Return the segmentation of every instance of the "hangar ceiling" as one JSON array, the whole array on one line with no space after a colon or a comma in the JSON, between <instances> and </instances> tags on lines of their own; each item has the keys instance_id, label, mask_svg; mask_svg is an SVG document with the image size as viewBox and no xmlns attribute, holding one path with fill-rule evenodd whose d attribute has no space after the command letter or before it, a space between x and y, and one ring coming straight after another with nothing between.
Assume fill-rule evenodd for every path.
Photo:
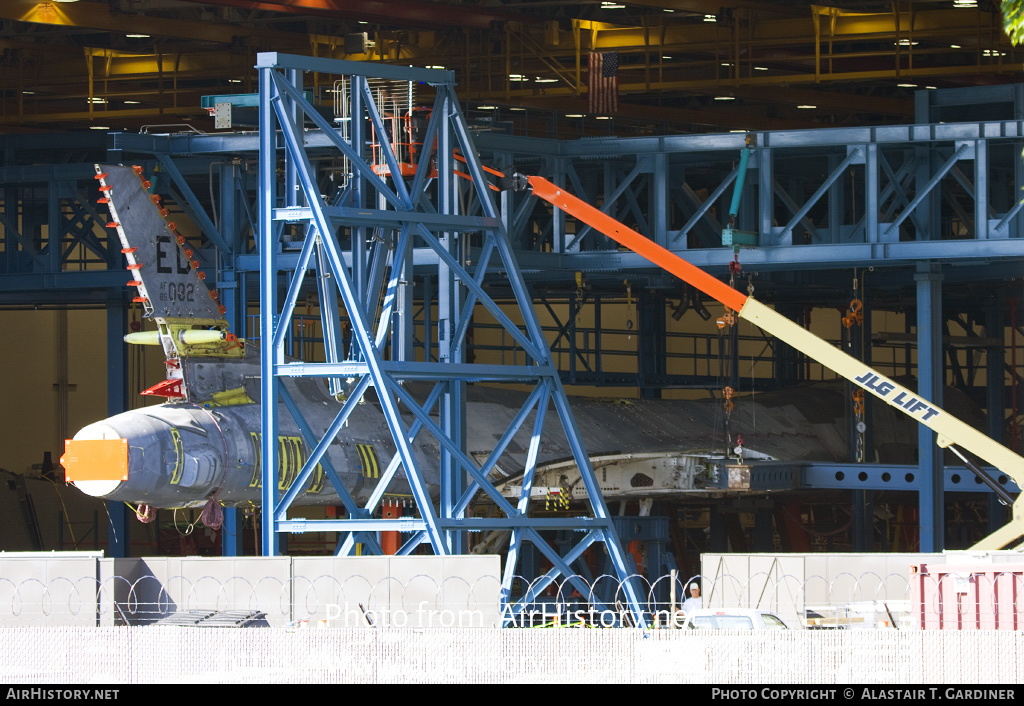
<instances>
[{"instance_id":1,"label":"hangar ceiling","mask_svg":"<svg viewBox=\"0 0 1024 706\"><path fill-rule=\"evenodd\" d=\"M627 3L586 0L149 0L4 0L0 5L0 131L8 133L92 128L133 130L177 123L213 132L213 119L201 106L201 96L256 92L255 55L262 50L418 66L441 66L456 71L460 98L474 111L485 104L492 117L520 122L521 129L546 136L571 137L583 134L689 132L904 123L914 121L914 90L1020 81L1020 57L1003 32L997 3L992 0L848 1L830 5L756 0L635 0ZM586 114L587 54L594 50L619 52L620 108L609 121ZM329 105L333 82L329 76L317 78L316 99Z\"/></svg>"}]
</instances>

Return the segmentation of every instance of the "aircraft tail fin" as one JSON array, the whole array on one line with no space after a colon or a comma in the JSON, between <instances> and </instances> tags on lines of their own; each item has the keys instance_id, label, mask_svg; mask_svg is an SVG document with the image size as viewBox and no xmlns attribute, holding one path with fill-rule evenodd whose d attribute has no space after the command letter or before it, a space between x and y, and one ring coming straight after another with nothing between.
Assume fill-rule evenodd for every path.
<instances>
[{"instance_id":1,"label":"aircraft tail fin","mask_svg":"<svg viewBox=\"0 0 1024 706\"><path fill-rule=\"evenodd\" d=\"M172 221L167 220L168 211L163 207L159 195L149 193L150 183L145 177L142 168L96 164L95 169L101 195L99 202L107 205L111 218L106 227L116 229L131 278L126 284L136 290L134 301L143 305L147 317L155 321L158 330L130 334L125 338L131 343L162 344L167 358L168 380L143 393L179 398L187 396L182 380L180 357L194 355L236 357L244 354L238 341L230 332L224 315L225 307L218 302L216 292L206 287L195 255Z\"/></svg>"}]
</instances>

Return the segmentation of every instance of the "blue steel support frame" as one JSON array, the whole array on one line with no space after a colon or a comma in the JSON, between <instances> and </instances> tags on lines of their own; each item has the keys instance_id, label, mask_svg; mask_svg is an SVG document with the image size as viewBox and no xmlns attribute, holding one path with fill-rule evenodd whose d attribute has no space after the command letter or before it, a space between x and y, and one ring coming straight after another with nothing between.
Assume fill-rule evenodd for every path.
<instances>
[{"instance_id":1,"label":"blue steel support frame","mask_svg":"<svg viewBox=\"0 0 1024 706\"><path fill-rule=\"evenodd\" d=\"M107 413L112 416L127 411L127 345L123 339L128 331L126 309L123 296L117 297L111 296L107 304L107 380L108 396ZM127 504L122 502L108 501L106 505L109 519L107 553L109 557L122 558L130 556L130 510Z\"/></svg>"},{"instance_id":2,"label":"blue steel support frame","mask_svg":"<svg viewBox=\"0 0 1024 706\"><path fill-rule=\"evenodd\" d=\"M1005 392L1004 381L1006 361L1005 349L1001 346L986 348L986 391L988 415L988 434L999 441L1004 435L1004 418L1002 413L995 414L991 410L1005 410ZM1005 340L1006 317L1004 310L990 304L985 310L985 335L996 340ZM995 532L998 528L1006 523L1008 516L1007 507L994 493L989 502L988 533Z\"/></svg>"},{"instance_id":3,"label":"blue steel support frame","mask_svg":"<svg viewBox=\"0 0 1024 706\"><path fill-rule=\"evenodd\" d=\"M919 263L916 276L917 288L918 393L938 406L942 406L944 389L941 300L942 275L930 263ZM943 460L942 449L937 446L935 433L923 425L918 426L918 474L921 479L919 494L920 552L941 552L944 546Z\"/></svg>"},{"instance_id":4,"label":"blue steel support frame","mask_svg":"<svg viewBox=\"0 0 1024 706\"><path fill-rule=\"evenodd\" d=\"M992 171L1007 169L991 155L1020 152L1024 137L1024 120L989 123L939 124L648 138L592 138L571 142L481 134L477 141L484 157L512 154L518 163L540 160L540 173L614 217L629 212L627 201L644 190L657 191L666 179L670 192L685 195L702 188L710 195L695 202L677 196L668 200L674 215L649 214L640 232L678 252L685 251L687 260L708 270L723 271L732 253L708 243L708 233L721 234L723 225L713 214L729 212L729 192L738 172L737 163L749 138L751 144L750 177L758 186L749 202L756 212L758 247L740 252L744 269L766 271L783 269L911 266L918 260L969 262L988 258L1021 257L1017 225L1023 206L1006 187L993 194ZM585 237L589 231L585 226L564 241L552 236L550 244L564 271L625 270L641 267L636 258L599 239ZM547 222L518 216L512 222L511 242L527 242L527 233L549 228ZM539 242L521 257L522 266L543 268L550 259ZM942 223L967 216L968 237L941 232L936 209L942 209ZM857 192L857 199L843 204L836 195ZM514 205L518 213L532 196L522 195ZM1013 186L1022 187L1022 169L1018 167ZM556 211L555 224L561 224L565 215ZM618 163L618 172L609 172L608 163Z\"/></svg>"},{"instance_id":5,"label":"blue steel support frame","mask_svg":"<svg viewBox=\"0 0 1024 706\"><path fill-rule=\"evenodd\" d=\"M233 255L238 251L238 243L234 236L240 228L239 218L245 207L239 192L237 166L233 164L221 164L218 168L219 209L217 222L222 241L229 249L221 252L221 264L217 284L221 304L225 306L225 316L231 331L244 338L245 310L245 299L240 294L235 272ZM237 508L225 507L221 535L222 556L239 556L243 554L243 515Z\"/></svg>"},{"instance_id":6,"label":"blue steel support frame","mask_svg":"<svg viewBox=\"0 0 1024 706\"><path fill-rule=\"evenodd\" d=\"M440 556L464 551L466 530L510 529L512 538L503 574L503 601L510 620L554 580L562 576L586 596L592 590L570 567L594 543L605 545L633 624L644 626L647 618L535 312L454 91L452 73L265 53L258 56L260 79L260 144L259 227L261 311L263 555L275 555L279 534L314 530L345 532L338 551L347 552L357 540L379 554L372 532L398 530L412 533L399 552L408 553L425 541ZM340 488L349 516L343 520L308 520L288 517L288 509L357 403L371 389L376 394L397 451L366 504L360 507ZM437 92L414 177L402 178L396 154L386 139L378 142L385 164L371 167L362 151L368 137L387 134L368 82L369 77L430 83ZM352 343L344 359L306 365L284 361L283 343L306 271L334 283L320 295L339 297L352 328ZM552 404L589 494L588 514L579 517L533 518L528 514L530 491L548 405ZM466 382L532 383L534 391L482 465L465 452ZM435 280L437 288L438 363L414 361L410 341L385 353L385 343L412 330L392 327L401 289L404 296L414 268L407 258L415 241L428 255L421 275ZM355 381L333 424L319 440L314 436L280 381L283 376L350 377ZM484 307L515 341L527 363L523 365L474 365L463 362L472 313L477 305ZM331 206L323 199L305 143L303 123L310 120L351 165L350 185ZM351 109L348 140L322 117L303 97L302 76L307 70L347 77ZM311 450L292 486L280 498L277 488L279 401L298 424ZM489 476L507 447L533 416L522 495L515 507L498 493ZM400 467L409 483L418 516L389 521L372 517ZM529 541L553 566L516 601L512 595L517 559L524 541ZM280 238L285 221L302 224L305 240L279 306L278 297ZM495 267L506 273L523 325L516 325L480 284ZM443 451L437 469L422 467L411 447L420 432L433 435ZM541 533L555 528L582 532L582 539L562 554ZM467 513L475 497L482 491L506 517L477 519ZM397 230L394 249L368 244L364 231L374 228ZM423 404L400 385L405 379L434 381L433 390ZM465 253L466 232L481 232L483 243L470 262ZM324 319L326 341L340 330L341 321ZM352 252L343 255L338 236L348 227ZM281 184L274 168L282 151L287 161ZM436 206L430 203L432 166L437 171ZM471 200L480 215L462 215L460 203ZM597 596L595 602L606 608L619 596ZM467 172L469 186L464 192L455 170ZM382 314L376 319L378 291L383 285ZM382 275L385 265L392 269L385 285ZM438 421L430 414L437 405Z\"/></svg>"},{"instance_id":7,"label":"blue steel support frame","mask_svg":"<svg viewBox=\"0 0 1024 706\"><path fill-rule=\"evenodd\" d=\"M261 414L263 475L262 480L261 550L264 556L274 556L280 553L273 513L277 503L276 467L277 463L277 387L273 365L283 357L282 345L275 342L277 310L277 257L281 228L273 219L273 209L277 202L277 168L276 131L271 127L260 130L259 193L259 215L260 291L261 313L260 319L261 357ZM271 77L268 72L261 71L259 77L260 94L259 105L260 125L272 127L274 118L271 103Z\"/></svg>"}]
</instances>

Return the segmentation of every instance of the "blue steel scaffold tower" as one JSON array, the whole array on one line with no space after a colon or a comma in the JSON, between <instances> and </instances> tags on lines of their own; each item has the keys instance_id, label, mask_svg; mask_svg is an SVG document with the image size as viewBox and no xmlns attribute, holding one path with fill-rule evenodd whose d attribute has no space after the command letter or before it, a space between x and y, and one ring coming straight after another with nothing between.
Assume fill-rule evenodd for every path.
<instances>
[{"instance_id":1,"label":"blue steel scaffold tower","mask_svg":"<svg viewBox=\"0 0 1024 706\"><path fill-rule=\"evenodd\" d=\"M376 533L400 531L409 536L397 553L406 555L425 542L440 556L467 552L467 531L509 531L510 538L502 582L505 616L514 616L555 581L567 581L581 594L605 609L617 598L629 608L634 624L645 625L641 601L523 279L509 245L506 228L454 92L453 72L265 53L256 61L260 79L260 162L259 243L261 263L262 537L264 555L279 553L278 534L320 530L340 533L338 554L350 554L358 542L370 553L383 553ZM372 389L382 410L396 451L369 500L361 505L345 489L324 454L356 406ZM589 501L584 515L533 518L528 511L534 473L549 407L553 409L580 471ZM512 423L481 463L465 451L466 383L523 383L533 387ZM432 85L436 93L415 154L399 154L386 135L400 128L378 103L372 80ZM283 344L305 281L316 280L324 335L323 362L295 364L285 359ZM323 378L336 394L345 387L344 404L326 433L318 439L280 381L290 375ZM473 311L482 306L518 345L522 364L502 365L466 363L467 336ZM288 508L321 462L348 511L344 519L308 520L288 517ZM413 277L428 273L437 286L437 361L416 359L412 323ZM287 492L278 492L278 402L282 402L302 430L311 453ZM497 491L489 476L521 428L529 440L521 493L515 505ZM572 566L592 544L607 548L621 595L598 597ZM303 94L303 79L310 71L341 78L344 119L333 125ZM408 480L418 516L384 520L373 516L400 469ZM304 137L309 124L330 142L333 159L347 165L341 184L327 183L313 166L323 155L310 156ZM517 564L527 541L552 565L549 571L528 586L518 602L512 596ZM499 307L482 285L485 274L505 273L521 325L509 316L510 302ZM441 448L438 468L424 468L412 449L419 434L432 434ZM472 517L467 511L478 492L487 495L502 517ZM281 257L285 230L301 233L301 249L293 267ZM553 530L569 531L576 538L560 551L540 533ZM430 393L422 404L402 384L411 381L431 383ZM343 345L342 316L351 323L351 343ZM466 256L469 237L481 238L470 259ZM287 284L279 303L278 288L282 275Z\"/></svg>"}]
</instances>

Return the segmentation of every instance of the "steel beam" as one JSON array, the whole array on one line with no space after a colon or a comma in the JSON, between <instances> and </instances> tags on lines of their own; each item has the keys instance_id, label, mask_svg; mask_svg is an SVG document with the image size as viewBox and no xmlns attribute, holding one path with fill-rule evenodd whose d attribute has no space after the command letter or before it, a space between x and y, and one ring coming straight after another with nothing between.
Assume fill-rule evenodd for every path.
<instances>
[{"instance_id":1,"label":"steel beam","mask_svg":"<svg viewBox=\"0 0 1024 706\"><path fill-rule=\"evenodd\" d=\"M918 353L917 382L917 394L941 407L943 403L944 375L943 364L941 294L942 275L932 264L920 263L917 269L917 349ZM942 449L936 445L937 434L923 424L918 426L918 474L920 478L919 503L920 549L925 552L938 552L944 549L944 512L942 478Z\"/></svg>"},{"instance_id":2,"label":"steel beam","mask_svg":"<svg viewBox=\"0 0 1024 706\"><path fill-rule=\"evenodd\" d=\"M128 362L127 345L124 341L124 336L128 332L127 317L127 307L122 296L111 296L107 303L106 315L107 323L107 413L111 416L127 411ZM131 551L130 526L129 518L131 513L127 504L120 502L106 502L109 521L107 527L108 533L107 553L110 557L123 558L130 556Z\"/></svg>"},{"instance_id":3,"label":"steel beam","mask_svg":"<svg viewBox=\"0 0 1024 706\"><path fill-rule=\"evenodd\" d=\"M787 489L883 490L914 492L921 492L923 484L919 466L886 464L822 463L808 463L792 467L793 485L780 482L770 489L780 490ZM943 466L937 485L946 493L963 492L995 494L979 480L965 466ZM998 482L1010 493L1017 493L1021 491L1012 480L1000 477L998 471L990 467L985 470L992 476L999 478ZM772 471L772 464L763 472L759 463L753 464L752 483L756 473Z\"/></svg>"}]
</instances>

